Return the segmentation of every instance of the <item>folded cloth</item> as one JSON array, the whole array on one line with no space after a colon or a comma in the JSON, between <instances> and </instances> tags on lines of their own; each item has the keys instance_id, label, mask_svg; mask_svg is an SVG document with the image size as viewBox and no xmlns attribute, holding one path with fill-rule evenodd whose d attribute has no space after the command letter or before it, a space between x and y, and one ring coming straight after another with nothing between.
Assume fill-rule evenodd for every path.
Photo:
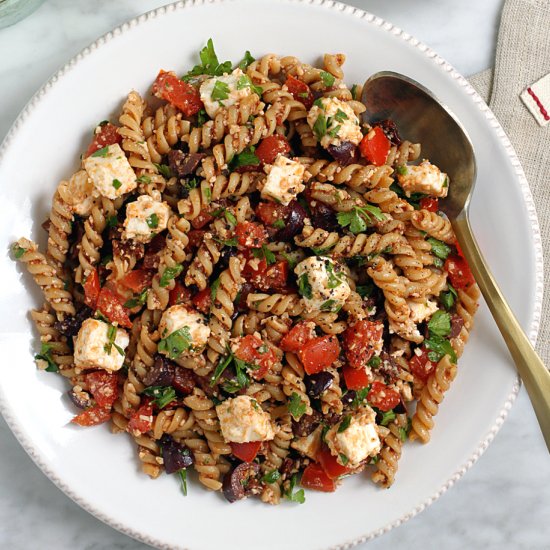
<instances>
[{"instance_id":1,"label":"folded cloth","mask_svg":"<svg viewBox=\"0 0 550 550\"><path fill-rule=\"evenodd\" d=\"M470 78L471 84L486 101L510 138L523 167L532 192L539 220L545 264L544 277L545 293L543 303L540 330L537 343L537 350L546 365L550 365L550 124L541 126L520 98L520 93L550 72L550 0L507 0L503 10L498 37L494 70L489 69Z\"/></svg>"}]
</instances>

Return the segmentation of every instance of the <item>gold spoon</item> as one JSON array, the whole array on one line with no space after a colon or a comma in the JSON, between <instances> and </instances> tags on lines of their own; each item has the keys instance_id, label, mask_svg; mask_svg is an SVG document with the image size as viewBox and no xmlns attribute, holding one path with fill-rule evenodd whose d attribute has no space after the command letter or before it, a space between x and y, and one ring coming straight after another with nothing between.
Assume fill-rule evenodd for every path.
<instances>
[{"instance_id":1,"label":"gold spoon","mask_svg":"<svg viewBox=\"0 0 550 550\"><path fill-rule=\"evenodd\" d=\"M550 447L550 374L535 351L510 308L483 258L471 229L468 213L469 205L476 178L476 163L472 144L465 130L452 112L427 89L410 78L394 72L384 71L375 74L368 79L363 87L362 100L367 109L363 116L365 122L371 123L385 119L392 119L403 134L422 145L423 155L431 160L450 176L449 196L440 203L441 209L448 217L467 261L514 361L528 393L549 451Z\"/></svg>"}]
</instances>

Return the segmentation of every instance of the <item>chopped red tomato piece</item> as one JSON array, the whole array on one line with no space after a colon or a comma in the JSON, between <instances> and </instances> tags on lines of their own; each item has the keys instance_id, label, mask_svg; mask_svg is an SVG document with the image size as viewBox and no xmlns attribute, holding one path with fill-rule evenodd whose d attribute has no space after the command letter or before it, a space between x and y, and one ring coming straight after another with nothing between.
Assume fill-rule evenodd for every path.
<instances>
[{"instance_id":1,"label":"chopped red tomato piece","mask_svg":"<svg viewBox=\"0 0 550 550\"><path fill-rule=\"evenodd\" d=\"M370 382L369 376L364 368L354 368L348 365L346 365L342 370L346 386L350 390L356 390L364 388L368 386Z\"/></svg>"},{"instance_id":2,"label":"chopped red tomato piece","mask_svg":"<svg viewBox=\"0 0 550 550\"><path fill-rule=\"evenodd\" d=\"M381 342L383 330L383 324L378 322L374 322L367 320L361 320L349 326L343 334L343 345L349 365L354 368L364 368L373 355L376 348Z\"/></svg>"},{"instance_id":3,"label":"chopped red tomato piece","mask_svg":"<svg viewBox=\"0 0 550 550\"><path fill-rule=\"evenodd\" d=\"M283 338L280 343L280 348L284 351L297 352L301 350L305 343L315 338L314 323L303 321L295 325Z\"/></svg>"},{"instance_id":4,"label":"chopped red tomato piece","mask_svg":"<svg viewBox=\"0 0 550 550\"><path fill-rule=\"evenodd\" d=\"M300 483L302 487L323 492L334 492L336 489L335 481L329 477L320 464L316 463L310 463L304 470Z\"/></svg>"},{"instance_id":5,"label":"chopped red tomato piece","mask_svg":"<svg viewBox=\"0 0 550 550\"><path fill-rule=\"evenodd\" d=\"M459 289L466 289L476 282L475 281L468 264L465 259L457 255L447 257L444 267L449 274L450 281L454 288Z\"/></svg>"},{"instance_id":6,"label":"chopped red tomato piece","mask_svg":"<svg viewBox=\"0 0 550 550\"><path fill-rule=\"evenodd\" d=\"M127 431L135 435L142 434L147 432L152 429L153 423L153 406L151 402L147 401L134 411L131 416L127 426Z\"/></svg>"},{"instance_id":7,"label":"chopped red tomato piece","mask_svg":"<svg viewBox=\"0 0 550 550\"><path fill-rule=\"evenodd\" d=\"M369 404L385 412L390 410L399 404L401 400L398 392L390 388L383 383L378 381L374 381L367 395L367 400Z\"/></svg>"},{"instance_id":8,"label":"chopped red tomato piece","mask_svg":"<svg viewBox=\"0 0 550 550\"><path fill-rule=\"evenodd\" d=\"M430 197L423 197L419 202L420 208L431 212L435 212L439 211L439 203L438 198Z\"/></svg>"},{"instance_id":9,"label":"chopped red tomato piece","mask_svg":"<svg viewBox=\"0 0 550 550\"><path fill-rule=\"evenodd\" d=\"M258 248L267 243L269 236L264 226L258 223L245 221L236 225L235 234L239 245L244 248Z\"/></svg>"},{"instance_id":10,"label":"chopped red tomato piece","mask_svg":"<svg viewBox=\"0 0 550 550\"><path fill-rule=\"evenodd\" d=\"M192 220L191 221L191 225L192 225L194 229L200 229L210 223L214 218L214 217L209 214L206 210L202 210L197 217Z\"/></svg>"},{"instance_id":11,"label":"chopped red tomato piece","mask_svg":"<svg viewBox=\"0 0 550 550\"><path fill-rule=\"evenodd\" d=\"M344 466L337 462L336 457L332 455L329 449L324 444L317 454L316 458L318 462L322 467L325 472L330 479L335 479L339 477L352 471L352 469Z\"/></svg>"},{"instance_id":12,"label":"chopped red tomato piece","mask_svg":"<svg viewBox=\"0 0 550 550\"><path fill-rule=\"evenodd\" d=\"M420 355L414 353L409 361L409 364L412 374L421 380L426 381L431 373L435 370L436 364L428 359L428 350L424 346L420 348L419 347Z\"/></svg>"},{"instance_id":13,"label":"chopped red tomato piece","mask_svg":"<svg viewBox=\"0 0 550 550\"><path fill-rule=\"evenodd\" d=\"M85 427L98 425L103 423L110 419L111 415L110 408L105 408L98 405L89 408L72 419L71 422L79 425Z\"/></svg>"},{"instance_id":14,"label":"chopped red tomato piece","mask_svg":"<svg viewBox=\"0 0 550 550\"><path fill-rule=\"evenodd\" d=\"M252 462L256 456L262 444L262 441L252 441L254 442L239 443L235 443L231 442L230 446L232 450L232 454L237 458L245 462Z\"/></svg>"},{"instance_id":15,"label":"chopped red tomato piece","mask_svg":"<svg viewBox=\"0 0 550 550\"><path fill-rule=\"evenodd\" d=\"M101 291L97 303L97 309L112 323L116 323L122 327L131 328L132 324L128 314L128 310L124 307L116 294L111 289L104 287Z\"/></svg>"},{"instance_id":16,"label":"chopped red tomato piece","mask_svg":"<svg viewBox=\"0 0 550 550\"><path fill-rule=\"evenodd\" d=\"M272 164L280 153L284 155L290 152L290 145L284 136L278 135L272 135L263 139L255 151L256 156L259 158L262 164Z\"/></svg>"},{"instance_id":17,"label":"chopped red tomato piece","mask_svg":"<svg viewBox=\"0 0 550 550\"><path fill-rule=\"evenodd\" d=\"M260 260L253 258L246 262L245 266L242 273L243 277L250 283L260 290L284 290L287 284L288 268L288 262L282 260L268 266L265 259Z\"/></svg>"},{"instance_id":18,"label":"chopped red tomato piece","mask_svg":"<svg viewBox=\"0 0 550 550\"><path fill-rule=\"evenodd\" d=\"M188 289L178 281L176 279L173 289L169 293L169 304L170 306L187 302L191 297L191 293L189 289Z\"/></svg>"},{"instance_id":19,"label":"chopped red tomato piece","mask_svg":"<svg viewBox=\"0 0 550 550\"><path fill-rule=\"evenodd\" d=\"M190 116L196 114L203 106L200 96L199 91L191 85L181 80L172 72L166 72L161 69L153 85L152 91L154 96L167 101L182 111L185 116Z\"/></svg>"},{"instance_id":20,"label":"chopped red tomato piece","mask_svg":"<svg viewBox=\"0 0 550 550\"><path fill-rule=\"evenodd\" d=\"M93 309L97 308L97 304L100 292L100 282L98 273L97 269L93 269L93 270L86 278L83 284L83 286L85 297L84 301L86 305Z\"/></svg>"},{"instance_id":21,"label":"chopped red tomato piece","mask_svg":"<svg viewBox=\"0 0 550 550\"><path fill-rule=\"evenodd\" d=\"M261 339L253 335L247 335L238 339L234 353L237 358L250 364L259 367L250 371L250 375L257 380L262 379L272 366L276 363L277 359L272 349L267 346Z\"/></svg>"},{"instance_id":22,"label":"chopped red tomato piece","mask_svg":"<svg viewBox=\"0 0 550 550\"><path fill-rule=\"evenodd\" d=\"M338 359L340 352L340 346L337 337L333 335L327 335L314 338L306 343L299 352L299 356L302 363L307 374L314 374L323 370L332 365Z\"/></svg>"},{"instance_id":23,"label":"chopped red tomato piece","mask_svg":"<svg viewBox=\"0 0 550 550\"><path fill-rule=\"evenodd\" d=\"M272 226L279 220L284 222L288 215L289 209L287 206L273 202L260 202L256 208L255 212L259 219L267 226Z\"/></svg>"},{"instance_id":24,"label":"chopped red tomato piece","mask_svg":"<svg viewBox=\"0 0 550 550\"><path fill-rule=\"evenodd\" d=\"M367 161L376 166L383 166L389 154L391 144L381 127L375 127L363 138L359 145L361 155L368 160Z\"/></svg>"},{"instance_id":25,"label":"chopped red tomato piece","mask_svg":"<svg viewBox=\"0 0 550 550\"><path fill-rule=\"evenodd\" d=\"M115 374L102 371L97 371L85 375L85 380L91 393L97 404L102 407L111 407L118 397L118 376Z\"/></svg>"},{"instance_id":26,"label":"chopped red tomato piece","mask_svg":"<svg viewBox=\"0 0 550 550\"><path fill-rule=\"evenodd\" d=\"M138 269L131 271L124 276L121 281L122 285L130 289L136 293L140 293L147 288L151 287L151 283L154 273L153 271L142 269Z\"/></svg>"},{"instance_id":27,"label":"chopped red tomato piece","mask_svg":"<svg viewBox=\"0 0 550 550\"><path fill-rule=\"evenodd\" d=\"M300 101L309 110L313 104L314 100L314 96L311 90L307 84L298 79L291 75L289 75L286 80L285 84L288 90L293 97L296 101Z\"/></svg>"},{"instance_id":28,"label":"chopped red tomato piece","mask_svg":"<svg viewBox=\"0 0 550 550\"><path fill-rule=\"evenodd\" d=\"M197 229L193 229L188 232L187 235L189 239L189 245L190 247L195 248L199 246L203 242L206 231Z\"/></svg>"},{"instance_id":29,"label":"chopped red tomato piece","mask_svg":"<svg viewBox=\"0 0 550 550\"><path fill-rule=\"evenodd\" d=\"M118 127L110 123L106 123L99 126L99 130L96 129L93 139L84 156L87 157L103 147L117 143L121 143L122 137L118 132Z\"/></svg>"},{"instance_id":30,"label":"chopped red tomato piece","mask_svg":"<svg viewBox=\"0 0 550 550\"><path fill-rule=\"evenodd\" d=\"M210 288L205 288L204 290L200 291L191 299L196 308L204 314L208 314L210 311L212 302L211 297L212 292Z\"/></svg>"}]
</instances>

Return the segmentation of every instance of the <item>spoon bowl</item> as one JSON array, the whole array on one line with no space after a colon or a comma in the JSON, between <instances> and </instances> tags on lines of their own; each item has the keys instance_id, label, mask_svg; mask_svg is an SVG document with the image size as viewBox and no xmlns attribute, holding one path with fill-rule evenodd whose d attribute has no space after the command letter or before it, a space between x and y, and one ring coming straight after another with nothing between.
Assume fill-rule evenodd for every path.
<instances>
[{"instance_id":1,"label":"spoon bowl","mask_svg":"<svg viewBox=\"0 0 550 550\"><path fill-rule=\"evenodd\" d=\"M440 208L447 216L452 225L458 242L508 348L529 395L547 446L550 452L550 374L536 353L511 310L484 260L471 229L468 214L468 210L476 179L476 165L474 149L467 132L454 114L434 94L417 82L406 76L393 72L385 71L374 74L365 82L362 93L362 100L366 108L362 121L371 124L390 118L408 139L421 144L423 157L430 160L450 177L448 196L439 202Z\"/></svg>"}]
</instances>

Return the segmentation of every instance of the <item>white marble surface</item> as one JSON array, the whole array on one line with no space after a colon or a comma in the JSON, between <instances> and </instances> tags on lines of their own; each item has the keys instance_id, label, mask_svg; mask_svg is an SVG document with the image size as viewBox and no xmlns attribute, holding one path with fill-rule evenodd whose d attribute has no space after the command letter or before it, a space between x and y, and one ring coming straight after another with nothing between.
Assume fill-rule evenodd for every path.
<instances>
[{"instance_id":1,"label":"white marble surface","mask_svg":"<svg viewBox=\"0 0 550 550\"><path fill-rule=\"evenodd\" d=\"M550 549L550 461L527 397L522 390L509 418L491 446L473 469L452 489L426 511L403 526L368 544L369 550L387 548L461 549L465 548L510 549ZM0 31L0 75L2 106L0 113L0 140L4 137L15 117L39 86L68 59L97 37L125 20L163 4L154 0L93 0L46 0L45 4L29 18L14 26ZM0 418L0 548L13 550L42 549L63 549L82 550L111 549L132 550L146 547L103 524L82 510L57 489L34 465L18 444L4 422ZM492 62L502 0L355 0L348 3L368 10L400 26L432 47L467 76L488 67Z\"/></svg>"}]
</instances>

